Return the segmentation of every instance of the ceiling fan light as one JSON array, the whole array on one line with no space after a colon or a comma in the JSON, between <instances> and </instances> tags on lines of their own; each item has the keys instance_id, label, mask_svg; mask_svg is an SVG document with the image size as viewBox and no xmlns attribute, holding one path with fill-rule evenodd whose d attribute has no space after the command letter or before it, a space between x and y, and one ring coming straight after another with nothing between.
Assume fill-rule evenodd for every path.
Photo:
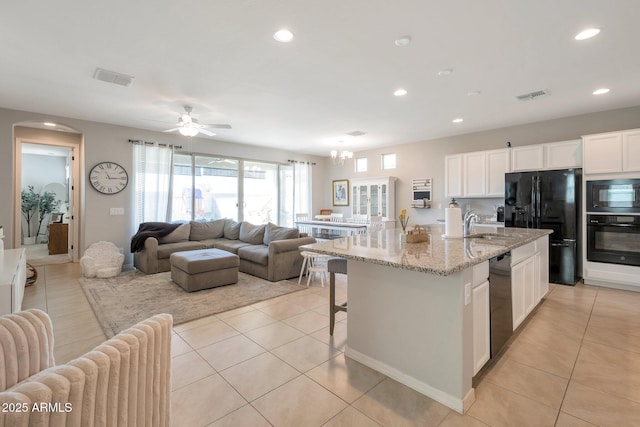
<instances>
[{"instance_id":1,"label":"ceiling fan light","mask_svg":"<svg viewBox=\"0 0 640 427\"><path fill-rule=\"evenodd\" d=\"M337 150L331 150L330 154L332 159L336 159L338 153Z\"/></svg>"},{"instance_id":2,"label":"ceiling fan light","mask_svg":"<svg viewBox=\"0 0 640 427\"><path fill-rule=\"evenodd\" d=\"M179 130L180 133L185 136L192 137L198 134L198 129L194 127L180 127Z\"/></svg>"}]
</instances>

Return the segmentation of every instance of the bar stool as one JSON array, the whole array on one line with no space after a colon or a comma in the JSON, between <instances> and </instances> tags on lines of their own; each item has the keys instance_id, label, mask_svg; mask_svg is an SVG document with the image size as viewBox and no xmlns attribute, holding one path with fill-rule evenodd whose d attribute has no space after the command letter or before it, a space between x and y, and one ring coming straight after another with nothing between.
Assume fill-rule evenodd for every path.
<instances>
[{"instance_id":1,"label":"bar stool","mask_svg":"<svg viewBox=\"0 0 640 427\"><path fill-rule=\"evenodd\" d=\"M330 258L327 265L330 277L329 284L330 282L330 335L333 335L335 320L335 313L339 311L347 312L347 302L341 305L335 305L335 273L347 274L347 260L343 258Z\"/></svg>"},{"instance_id":2,"label":"bar stool","mask_svg":"<svg viewBox=\"0 0 640 427\"><path fill-rule=\"evenodd\" d=\"M327 264L328 256L313 252L307 251L302 251L301 254L303 261L299 277L298 284L300 284L302 276L305 274L307 275L307 286L309 286L312 275L319 274L320 276L322 288L324 285L324 281L328 271Z\"/></svg>"}]
</instances>

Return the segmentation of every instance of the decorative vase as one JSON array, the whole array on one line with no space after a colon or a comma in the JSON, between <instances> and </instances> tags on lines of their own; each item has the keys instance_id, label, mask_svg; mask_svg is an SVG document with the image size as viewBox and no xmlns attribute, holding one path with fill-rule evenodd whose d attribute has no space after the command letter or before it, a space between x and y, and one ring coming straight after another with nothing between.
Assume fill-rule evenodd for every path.
<instances>
[{"instance_id":1,"label":"decorative vase","mask_svg":"<svg viewBox=\"0 0 640 427\"><path fill-rule=\"evenodd\" d=\"M404 246L402 245L406 244L406 237L407 237L405 229L404 231L403 229L399 236L399 241L401 246Z\"/></svg>"}]
</instances>

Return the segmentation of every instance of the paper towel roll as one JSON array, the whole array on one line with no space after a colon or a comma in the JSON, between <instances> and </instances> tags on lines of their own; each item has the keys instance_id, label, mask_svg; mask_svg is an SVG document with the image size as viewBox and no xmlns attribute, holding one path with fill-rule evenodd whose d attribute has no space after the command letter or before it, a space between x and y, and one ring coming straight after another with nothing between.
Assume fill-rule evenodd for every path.
<instances>
[{"instance_id":1,"label":"paper towel roll","mask_svg":"<svg viewBox=\"0 0 640 427\"><path fill-rule=\"evenodd\" d=\"M462 216L460 208L445 208L445 237L450 238L462 238L462 232L463 234L462 225Z\"/></svg>"}]
</instances>

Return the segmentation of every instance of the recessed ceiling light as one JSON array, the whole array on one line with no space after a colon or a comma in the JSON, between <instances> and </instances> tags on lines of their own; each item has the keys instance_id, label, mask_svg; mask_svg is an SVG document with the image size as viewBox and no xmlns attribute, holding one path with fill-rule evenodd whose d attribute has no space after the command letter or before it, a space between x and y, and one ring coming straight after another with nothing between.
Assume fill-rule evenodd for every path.
<instances>
[{"instance_id":1,"label":"recessed ceiling light","mask_svg":"<svg viewBox=\"0 0 640 427\"><path fill-rule=\"evenodd\" d=\"M600 95L608 93L611 90L607 88L601 88L596 90L592 93L595 95Z\"/></svg>"},{"instance_id":2,"label":"recessed ceiling light","mask_svg":"<svg viewBox=\"0 0 640 427\"><path fill-rule=\"evenodd\" d=\"M590 28L584 30L577 34L574 38L576 40L585 40L593 37L599 34L601 30L597 28Z\"/></svg>"},{"instance_id":3,"label":"recessed ceiling light","mask_svg":"<svg viewBox=\"0 0 640 427\"><path fill-rule=\"evenodd\" d=\"M43 123L45 126L54 127L57 125L55 123L49 122L45 122Z\"/></svg>"},{"instance_id":4,"label":"recessed ceiling light","mask_svg":"<svg viewBox=\"0 0 640 427\"><path fill-rule=\"evenodd\" d=\"M402 36L395 40L395 45L398 46L403 47L408 45L411 41L412 40L410 36L406 35L404 36Z\"/></svg>"},{"instance_id":5,"label":"recessed ceiling light","mask_svg":"<svg viewBox=\"0 0 640 427\"><path fill-rule=\"evenodd\" d=\"M481 91L477 90L473 91L471 91L467 92L467 96L477 96L481 95Z\"/></svg>"},{"instance_id":6,"label":"recessed ceiling light","mask_svg":"<svg viewBox=\"0 0 640 427\"><path fill-rule=\"evenodd\" d=\"M277 31L276 31L273 36L275 40L279 41L280 42L290 42L293 38L294 36L292 32L286 29L281 29Z\"/></svg>"},{"instance_id":7,"label":"recessed ceiling light","mask_svg":"<svg viewBox=\"0 0 640 427\"><path fill-rule=\"evenodd\" d=\"M460 118L456 118L451 121L454 123L460 123L464 121L464 119Z\"/></svg>"},{"instance_id":8,"label":"recessed ceiling light","mask_svg":"<svg viewBox=\"0 0 640 427\"><path fill-rule=\"evenodd\" d=\"M403 96L405 96L407 94L407 90L402 88L400 88L395 91L394 92L393 94L398 97Z\"/></svg>"},{"instance_id":9,"label":"recessed ceiling light","mask_svg":"<svg viewBox=\"0 0 640 427\"><path fill-rule=\"evenodd\" d=\"M449 75L453 73L453 69L449 69L451 68L447 69L443 69L438 72L439 77L440 76L444 76Z\"/></svg>"}]
</instances>

